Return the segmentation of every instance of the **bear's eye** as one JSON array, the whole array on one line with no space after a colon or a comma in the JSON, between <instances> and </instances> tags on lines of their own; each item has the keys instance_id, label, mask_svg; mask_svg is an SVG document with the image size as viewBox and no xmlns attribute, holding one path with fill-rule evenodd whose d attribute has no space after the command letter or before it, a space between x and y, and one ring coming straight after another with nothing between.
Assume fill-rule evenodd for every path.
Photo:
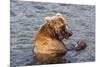
<instances>
[{"instance_id":1,"label":"bear's eye","mask_svg":"<svg viewBox=\"0 0 100 67\"><path fill-rule=\"evenodd\" d=\"M65 27L65 25L63 25L62 24L61 29L64 29Z\"/></svg>"}]
</instances>

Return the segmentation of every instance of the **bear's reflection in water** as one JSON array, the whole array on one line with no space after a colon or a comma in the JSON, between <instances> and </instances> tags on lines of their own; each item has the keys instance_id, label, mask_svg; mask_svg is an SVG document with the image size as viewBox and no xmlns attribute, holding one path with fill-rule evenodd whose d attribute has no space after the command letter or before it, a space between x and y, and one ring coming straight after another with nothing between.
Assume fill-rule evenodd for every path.
<instances>
[{"instance_id":1,"label":"bear's reflection in water","mask_svg":"<svg viewBox=\"0 0 100 67\"><path fill-rule=\"evenodd\" d=\"M59 55L59 56L55 54L36 54L33 58L33 60L34 58L38 65L39 64L44 63L48 64L59 63L65 63L69 61L66 61L65 57L64 59L64 55Z\"/></svg>"}]
</instances>

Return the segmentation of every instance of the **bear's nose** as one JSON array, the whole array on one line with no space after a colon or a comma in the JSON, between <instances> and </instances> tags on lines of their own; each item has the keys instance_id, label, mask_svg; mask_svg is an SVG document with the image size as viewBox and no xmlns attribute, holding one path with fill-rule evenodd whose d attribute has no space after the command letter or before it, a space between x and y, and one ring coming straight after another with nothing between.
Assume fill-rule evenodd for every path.
<instances>
[{"instance_id":1,"label":"bear's nose","mask_svg":"<svg viewBox=\"0 0 100 67\"><path fill-rule=\"evenodd\" d=\"M73 35L73 32L70 30L68 30L69 37Z\"/></svg>"}]
</instances>

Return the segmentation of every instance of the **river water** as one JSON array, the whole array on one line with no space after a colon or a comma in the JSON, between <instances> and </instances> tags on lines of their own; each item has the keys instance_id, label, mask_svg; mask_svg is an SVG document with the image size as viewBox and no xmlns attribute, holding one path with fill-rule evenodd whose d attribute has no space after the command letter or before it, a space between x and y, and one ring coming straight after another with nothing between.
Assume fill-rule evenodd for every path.
<instances>
[{"instance_id":1,"label":"river water","mask_svg":"<svg viewBox=\"0 0 100 67\"><path fill-rule=\"evenodd\" d=\"M32 65L36 65L37 64L35 60L33 58L32 47L34 44L34 35L33 35L35 31L37 31L40 26L44 23L44 18L47 16L52 16L56 14L57 13L61 13L64 17L64 18L68 20L73 34L68 40L64 40L66 47L71 48L73 47L72 44L76 44L77 41L79 41L79 39L83 39L86 43L87 45L86 49L83 50L78 52L74 51L75 50L67 52L66 56L65 54L65 59L69 60L71 64L72 63L87 62L95 61L95 6L93 5L80 5L68 4L50 3L30 2L32 1L27 2L12 0L11 0L10 13L11 14L10 19L10 31L11 37L10 35L11 40L9 41L11 42L10 49L10 59L11 67L22 66ZM42 63L45 64L47 63Z\"/></svg>"}]
</instances>

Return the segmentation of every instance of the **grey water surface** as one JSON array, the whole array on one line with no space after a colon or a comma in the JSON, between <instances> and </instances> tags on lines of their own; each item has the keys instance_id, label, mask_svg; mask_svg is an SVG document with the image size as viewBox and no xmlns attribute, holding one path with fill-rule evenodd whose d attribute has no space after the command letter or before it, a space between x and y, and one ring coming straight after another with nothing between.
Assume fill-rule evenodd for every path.
<instances>
[{"instance_id":1,"label":"grey water surface","mask_svg":"<svg viewBox=\"0 0 100 67\"><path fill-rule=\"evenodd\" d=\"M21 1L11 0L10 11L11 16L10 17L10 30L11 37L10 35L11 40L10 51L10 59L11 67L22 66L32 65L36 65L37 64L35 60L33 58L32 47L34 44L34 35L35 31L37 31L40 26L44 23L44 18L47 16L52 16L56 14L57 13L61 13L64 17L66 19L69 21L70 27L73 33L73 34L68 40L64 39L64 42L67 48L71 48L73 47L72 44L76 44L77 40L78 42L80 38L81 39L85 40L85 41L87 45L86 49L85 49L81 51L77 52L73 50L66 53L65 59L69 60L71 63L88 62L95 61L95 6L93 5L78 5L68 4L50 3L44 3L28 1L28 2ZM47 63L42 63L45 64Z\"/></svg>"}]
</instances>

